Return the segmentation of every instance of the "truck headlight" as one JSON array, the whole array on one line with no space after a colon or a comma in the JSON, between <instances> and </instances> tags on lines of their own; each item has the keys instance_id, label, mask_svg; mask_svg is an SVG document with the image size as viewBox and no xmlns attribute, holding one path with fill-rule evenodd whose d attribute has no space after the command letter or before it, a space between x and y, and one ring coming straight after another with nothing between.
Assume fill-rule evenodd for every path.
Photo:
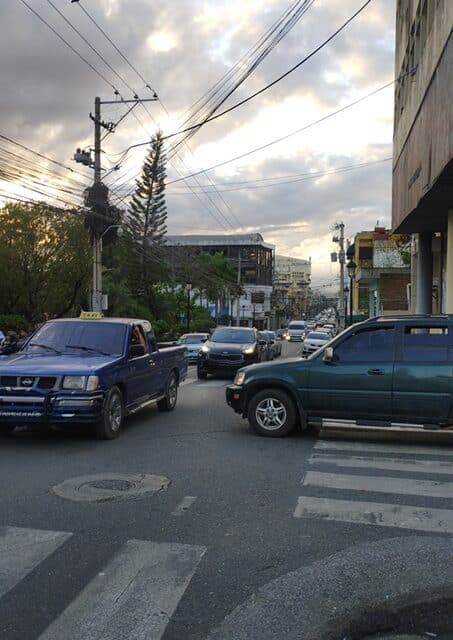
<instances>
[{"instance_id":1,"label":"truck headlight","mask_svg":"<svg viewBox=\"0 0 453 640\"><path fill-rule=\"evenodd\" d=\"M87 381L86 388L87 391L93 391L99 388L99 377L97 376L89 376Z\"/></svg>"},{"instance_id":2,"label":"truck headlight","mask_svg":"<svg viewBox=\"0 0 453 640\"><path fill-rule=\"evenodd\" d=\"M239 371L236 375L234 379L234 384L239 386L243 385L245 378L245 372L243 372Z\"/></svg>"},{"instance_id":3,"label":"truck headlight","mask_svg":"<svg viewBox=\"0 0 453 640\"><path fill-rule=\"evenodd\" d=\"M79 390L84 390L86 383L86 376L66 376L63 378L62 389Z\"/></svg>"}]
</instances>

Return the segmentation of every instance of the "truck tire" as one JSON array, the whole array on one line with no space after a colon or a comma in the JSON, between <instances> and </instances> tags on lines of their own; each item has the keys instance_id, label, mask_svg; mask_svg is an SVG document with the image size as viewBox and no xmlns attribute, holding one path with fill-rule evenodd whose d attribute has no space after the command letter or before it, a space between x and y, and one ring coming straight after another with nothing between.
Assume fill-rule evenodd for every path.
<instances>
[{"instance_id":1,"label":"truck tire","mask_svg":"<svg viewBox=\"0 0 453 640\"><path fill-rule=\"evenodd\" d=\"M165 393L165 397L157 402L157 406L159 410L167 412L172 411L175 407L177 402L178 386L176 376L173 371L169 376L167 381Z\"/></svg>"},{"instance_id":2,"label":"truck tire","mask_svg":"<svg viewBox=\"0 0 453 640\"><path fill-rule=\"evenodd\" d=\"M197 378L200 379L206 379L207 377L207 373L199 368L198 366L197 368Z\"/></svg>"},{"instance_id":3,"label":"truck tire","mask_svg":"<svg viewBox=\"0 0 453 640\"><path fill-rule=\"evenodd\" d=\"M0 424L0 436L6 437L10 435L11 435L15 428L15 425L9 424Z\"/></svg>"},{"instance_id":4,"label":"truck tire","mask_svg":"<svg viewBox=\"0 0 453 640\"><path fill-rule=\"evenodd\" d=\"M105 399L102 416L96 425L96 435L98 439L109 440L117 438L120 434L122 430L124 418L124 408L122 395L118 387L114 386L109 391Z\"/></svg>"},{"instance_id":5,"label":"truck tire","mask_svg":"<svg viewBox=\"0 0 453 640\"><path fill-rule=\"evenodd\" d=\"M296 425L297 412L293 401L288 394L281 390L276 388L268 388L257 392L250 400L247 410L247 417L250 425L256 433L263 436L272 437L279 437L286 436L294 430Z\"/></svg>"}]
</instances>

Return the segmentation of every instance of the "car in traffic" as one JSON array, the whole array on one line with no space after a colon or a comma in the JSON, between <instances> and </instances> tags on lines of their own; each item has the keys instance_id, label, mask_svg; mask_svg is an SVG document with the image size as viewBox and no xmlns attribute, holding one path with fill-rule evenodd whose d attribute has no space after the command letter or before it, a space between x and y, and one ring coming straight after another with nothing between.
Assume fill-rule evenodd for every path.
<instances>
[{"instance_id":1,"label":"car in traffic","mask_svg":"<svg viewBox=\"0 0 453 640\"><path fill-rule=\"evenodd\" d=\"M396 429L418 428L424 431L428 429L445 429L453 423L453 382L451 356L453 352L453 316L433 316L378 317L353 325L306 359L297 358L243 368L237 374L233 384L226 388L226 401L234 411L247 418L252 428L261 435L274 437L287 435L298 426L304 429L309 424L320 426L327 420L342 421L345 426L389 427Z\"/></svg>"},{"instance_id":2,"label":"car in traffic","mask_svg":"<svg viewBox=\"0 0 453 640\"><path fill-rule=\"evenodd\" d=\"M314 331L310 331L306 336L303 342L302 351L302 355L307 356L313 353L325 345L331 339L330 335L326 332Z\"/></svg>"},{"instance_id":3,"label":"car in traffic","mask_svg":"<svg viewBox=\"0 0 453 640\"><path fill-rule=\"evenodd\" d=\"M281 339L279 339L276 332L274 331L267 331L270 335L273 347L274 358L277 357L281 356L282 350L282 346Z\"/></svg>"},{"instance_id":4,"label":"car in traffic","mask_svg":"<svg viewBox=\"0 0 453 640\"><path fill-rule=\"evenodd\" d=\"M269 331L260 331L258 334L258 339L266 342L265 353L265 360L269 361L273 360L275 356L274 346L274 342L272 337Z\"/></svg>"},{"instance_id":5,"label":"car in traffic","mask_svg":"<svg viewBox=\"0 0 453 640\"><path fill-rule=\"evenodd\" d=\"M294 320L289 323L288 328L288 341L302 341L304 337L306 330L306 325L305 321L301 320Z\"/></svg>"},{"instance_id":6,"label":"car in traffic","mask_svg":"<svg viewBox=\"0 0 453 640\"><path fill-rule=\"evenodd\" d=\"M172 411L176 405L179 384L187 377L187 349L183 346L159 347L149 320L118 318L104 318L99 314L83 314L80 319L56 319L47 322L38 329L19 352L0 360L0 433L9 434L19 425L40 425L57 424L63 426L85 423L92 425L93 431L99 439L113 439L121 434L125 417L155 403L161 411Z\"/></svg>"},{"instance_id":7,"label":"car in traffic","mask_svg":"<svg viewBox=\"0 0 453 640\"><path fill-rule=\"evenodd\" d=\"M206 342L209 338L209 333L186 333L181 336L177 341L177 345L183 345L187 348L188 354L188 360L189 364L197 364L198 354L200 349L204 342Z\"/></svg>"},{"instance_id":8,"label":"car in traffic","mask_svg":"<svg viewBox=\"0 0 453 640\"><path fill-rule=\"evenodd\" d=\"M329 330L333 337L335 336L337 332L336 325L333 323L325 323L322 327L322 329L327 330L325 329Z\"/></svg>"},{"instance_id":9,"label":"car in traffic","mask_svg":"<svg viewBox=\"0 0 453 640\"><path fill-rule=\"evenodd\" d=\"M279 328L276 333L278 338L282 340L287 340L288 338L288 332L287 328Z\"/></svg>"},{"instance_id":10,"label":"car in traffic","mask_svg":"<svg viewBox=\"0 0 453 640\"><path fill-rule=\"evenodd\" d=\"M259 337L259 333L255 328L241 327L217 327L209 338L201 347L198 355L197 366L197 375L199 379L206 379L209 374L223 372L234 372L239 368L249 364L262 362L267 360L267 341Z\"/></svg>"}]
</instances>

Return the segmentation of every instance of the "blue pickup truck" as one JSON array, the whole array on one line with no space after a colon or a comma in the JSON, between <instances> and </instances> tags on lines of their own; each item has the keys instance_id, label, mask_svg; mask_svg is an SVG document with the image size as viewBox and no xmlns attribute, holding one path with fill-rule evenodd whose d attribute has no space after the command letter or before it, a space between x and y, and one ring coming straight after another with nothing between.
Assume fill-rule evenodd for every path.
<instances>
[{"instance_id":1,"label":"blue pickup truck","mask_svg":"<svg viewBox=\"0 0 453 640\"><path fill-rule=\"evenodd\" d=\"M121 433L124 417L154 403L163 411L172 411L176 404L179 384L186 378L188 365L187 350L185 346L159 346L150 323L146 320L98 317L94 314L91 318L53 320L46 323L35 332L20 351L11 356L0 358L0 434L10 434L17 425L38 424L70 424L91 423L98 438L113 439Z\"/></svg>"}]
</instances>

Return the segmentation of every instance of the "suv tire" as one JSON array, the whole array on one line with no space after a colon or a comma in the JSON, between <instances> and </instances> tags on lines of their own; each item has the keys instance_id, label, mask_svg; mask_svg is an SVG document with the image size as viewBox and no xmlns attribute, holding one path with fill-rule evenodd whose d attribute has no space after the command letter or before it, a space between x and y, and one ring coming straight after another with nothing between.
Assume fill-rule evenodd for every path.
<instances>
[{"instance_id":1,"label":"suv tire","mask_svg":"<svg viewBox=\"0 0 453 640\"><path fill-rule=\"evenodd\" d=\"M107 394L104 404L102 416L96 425L96 435L98 439L109 440L117 438L120 434L122 430L124 418L124 407L122 395L118 387L113 386Z\"/></svg>"},{"instance_id":2,"label":"suv tire","mask_svg":"<svg viewBox=\"0 0 453 640\"><path fill-rule=\"evenodd\" d=\"M176 377L174 372L171 372L167 381L165 392L165 397L157 402L157 406L160 411L167 412L171 411L175 408L177 401L178 389L178 385Z\"/></svg>"},{"instance_id":3,"label":"suv tire","mask_svg":"<svg viewBox=\"0 0 453 640\"><path fill-rule=\"evenodd\" d=\"M248 405L247 416L250 425L256 433L263 436L272 437L280 437L285 436L292 432L295 428L297 415L296 408L293 401L289 395L280 389L272 388L267 388L256 393L251 399Z\"/></svg>"}]
</instances>

